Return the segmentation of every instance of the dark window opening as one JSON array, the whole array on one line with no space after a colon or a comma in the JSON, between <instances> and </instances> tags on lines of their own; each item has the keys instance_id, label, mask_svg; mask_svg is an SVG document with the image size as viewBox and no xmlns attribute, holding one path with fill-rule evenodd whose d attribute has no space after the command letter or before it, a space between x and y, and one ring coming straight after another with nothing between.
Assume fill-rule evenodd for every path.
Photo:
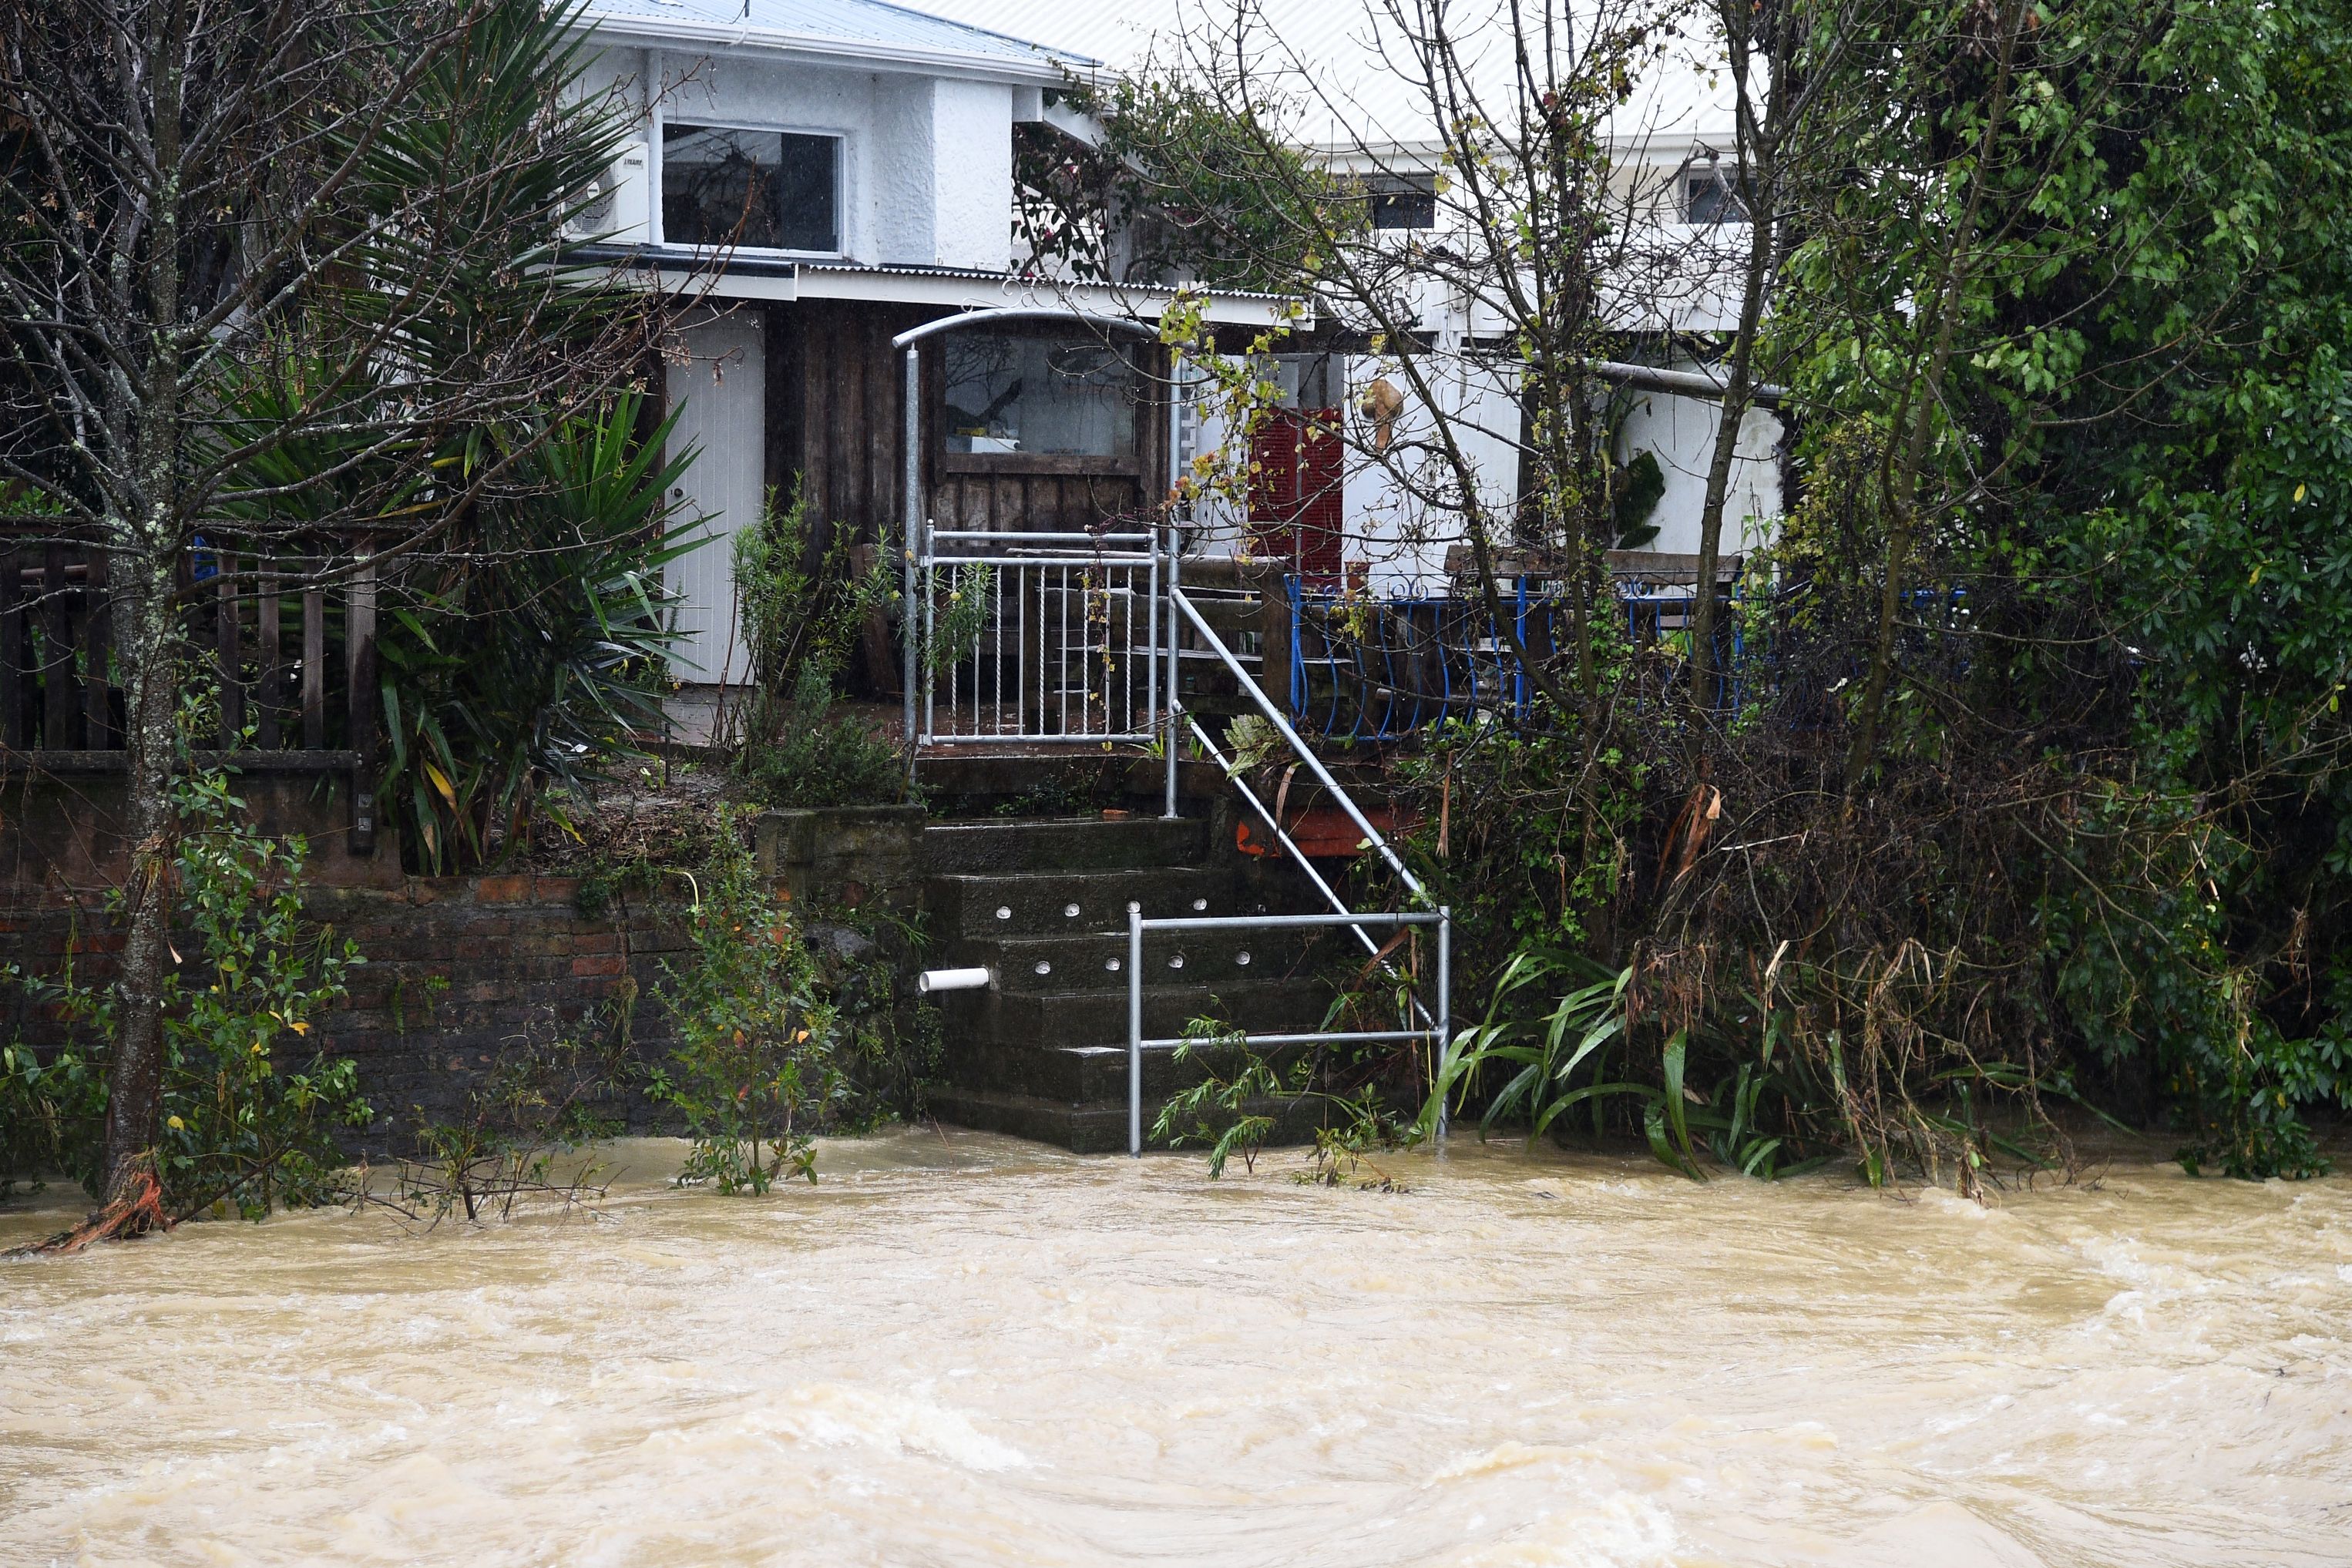
<instances>
[{"instance_id":1,"label":"dark window opening","mask_svg":"<svg viewBox=\"0 0 2352 1568\"><path fill-rule=\"evenodd\" d=\"M1712 166L1689 172L1685 178L1685 219L1693 225L1748 222L1748 214L1733 189L1734 174L1729 171Z\"/></svg>"},{"instance_id":2,"label":"dark window opening","mask_svg":"<svg viewBox=\"0 0 2352 1568\"><path fill-rule=\"evenodd\" d=\"M950 453L1131 458L1136 451L1139 381L1133 366L1120 350L1092 340L1059 340L972 333L950 334L944 347L946 450Z\"/></svg>"},{"instance_id":3,"label":"dark window opening","mask_svg":"<svg viewBox=\"0 0 2352 1568\"><path fill-rule=\"evenodd\" d=\"M667 122L663 128L661 180L664 241L687 246L726 246L831 254L839 252L838 193L839 138Z\"/></svg>"},{"instance_id":4,"label":"dark window opening","mask_svg":"<svg viewBox=\"0 0 2352 1568\"><path fill-rule=\"evenodd\" d=\"M1436 227L1437 202L1434 180L1427 177L1381 176L1366 182L1371 226L1378 231L1423 230Z\"/></svg>"}]
</instances>

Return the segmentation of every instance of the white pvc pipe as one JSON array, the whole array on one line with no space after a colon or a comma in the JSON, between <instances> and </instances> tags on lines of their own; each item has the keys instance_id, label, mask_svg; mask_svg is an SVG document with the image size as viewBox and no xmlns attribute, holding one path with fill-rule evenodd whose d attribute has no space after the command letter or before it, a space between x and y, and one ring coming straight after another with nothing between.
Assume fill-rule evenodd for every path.
<instances>
[{"instance_id":1,"label":"white pvc pipe","mask_svg":"<svg viewBox=\"0 0 2352 1568\"><path fill-rule=\"evenodd\" d=\"M985 988L992 983L991 970L982 967L926 970L919 976L919 991L923 994L947 991Z\"/></svg>"}]
</instances>

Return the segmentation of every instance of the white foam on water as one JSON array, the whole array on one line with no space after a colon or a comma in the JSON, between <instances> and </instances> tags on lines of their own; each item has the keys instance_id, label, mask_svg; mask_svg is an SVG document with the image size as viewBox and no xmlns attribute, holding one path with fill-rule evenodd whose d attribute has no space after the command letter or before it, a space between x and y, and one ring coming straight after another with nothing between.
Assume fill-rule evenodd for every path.
<instances>
[{"instance_id":1,"label":"white foam on water","mask_svg":"<svg viewBox=\"0 0 2352 1568\"><path fill-rule=\"evenodd\" d=\"M1016 1448L980 1431L962 1412L923 1397L827 1383L797 1386L786 1391L779 1401L743 1412L719 1432L701 1431L689 1439L697 1444L744 1436L761 1436L819 1448L866 1448L921 1456L986 1474L1027 1467L1032 1461Z\"/></svg>"},{"instance_id":2,"label":"white foam on water","mask_svg":"<svg viewBox=\"0 0 2352 1568\"><path fill-rule=\"evenodd\" d=\"M1674 1568L1680 1541L1670 1513L1654 1500L1622 1490L1572 1499L1526 1527L1497 1539L1439 1559L1448 1568Z\"/></svg>"}]
</instances>

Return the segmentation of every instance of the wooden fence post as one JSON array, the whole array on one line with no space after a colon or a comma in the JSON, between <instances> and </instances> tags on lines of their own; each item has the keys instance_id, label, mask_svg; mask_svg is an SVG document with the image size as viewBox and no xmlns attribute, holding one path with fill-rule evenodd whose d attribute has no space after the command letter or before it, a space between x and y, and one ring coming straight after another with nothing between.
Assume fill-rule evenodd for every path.
<instances>
[{"instance_id":1,"label":"wooden fence post","mask_svg":"<svg viewBox=\"0 0 2352 1568\"><path fill-rule=\"evenodd\" d=\"M275 559L257 562L257 680L256 696L257 744L261 750L273 751L280 748L280 723L281 672L279 579Z\"/></svg>"},{"instance_id":2,"label":"wooden fence post","mask_svg":"<svg viewBox=\"0 0 2352 1568\"><path fill-rule=\"evenodd\" d=\"M377 577L373 561L363 559L351 581L346 606L348 708L351 746L357 758L351 783L352 821L349 849L353 855L373 854L376 821L374 792Z\"/></svg>"},{"instance_id":3,"label":"wooden fence post","mask_svg":"<svg viewBox=\"0 0 2352 1568\"><path fill-rule=\"evenodd\" d=\"M67 591L68 577L65 545L53 541L45 551L41 609L46 656L41 670L43 691L43 747L49 749L73 749L76 737L74 719L79 706L74 685L74 643Z\"/></svg>"},{"instance_id":4,"label":"wooden fence post","mask_svg":"<svg viewBox=\"0 0 2352 1568\"><path fill-rule=\"evenodd\" d=\"M0 745L13 749L26 745L24 688L20 665L23 645L20 559L17 550L12 546L0 550Z\"/></svg>"},{"instance_id":5,"label":"wooden fence post","mask_svg":"<svg viewBox=\"0 0 2352 1568\"><path fill-rule=\"evenodd\" d=\"M233 580L236 559L224 550L215 552L216 612L215 667L219 688L220 748L225 752L236 750L241 740L244 722L244 693L239 609Z\"/></svg>"},{"instance_id":6,"label":"wooden fence post","mask_svg":"<svg viewBox=\"0 0 2352 1568\"><path fill-rule=\"evenodd\" d=\"M325 599L323 589L312 585L302 592L302 643L300 688L302 748L320 751L325 745L325 667L326 664ZM315 570L316 563L305 563L305 570Z\"/></svg>"},{"instance_id":7,"label":"wooden fence post","mask_svg":"<svg viewBox=\"0 0 2352 1568\"><path fill-rule=\"evenodd\" d=\"M83 639L85 747L92 750L110 748L114 745L109 672L111 619L108 556L102 547L92 546L88 552L85 579Z\"/></svg>"}]
</instances>

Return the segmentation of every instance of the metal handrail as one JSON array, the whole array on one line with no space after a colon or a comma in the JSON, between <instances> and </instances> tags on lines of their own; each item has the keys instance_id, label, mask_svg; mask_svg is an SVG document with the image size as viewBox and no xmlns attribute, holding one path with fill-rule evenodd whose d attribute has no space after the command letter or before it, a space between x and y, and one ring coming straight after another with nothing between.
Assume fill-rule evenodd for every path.
<instances>
[{"instance_id":1,"label":"metal handrail","mask_svg":"<svg viewBox=\"0 0 2352 1568\"><path fill-rule=\"evenodd\" d=\"M1171 582L1169 591L1171 604L1181 610L1305 767L1376 850L1414 898L1428 903L1428 892L1301 737L1278 707L1245 669L1181 590ZM1175 692L1171 689L1168 743L1175 745L1174 716L1180 705Z\"/></svg>"},{"instance_id":2,"label":"metal handrail","mask_svg":"<svg viewBox=\"0 0 2352 1568\"><path fill-rule=\"evenodd\" d=\"M1185 916L1146 919L1138 902L1129 905L1129 1108L1130 1156L1139 1157L1142 1152L1142 1054L1146 1047L1169 1048L1185 1043L1184 1036L1146 1040L1143 1031L1143 939L1148 931L1231 930L1379 925L1400 926L1435 925L1437 933L1435 1014L1428 1029L1377 1031L1309 1031L1243 1037L1261 1044L1362 1043L1429 1040L1442 1052L1451 1027L1451 908L1391 913L1222 916ZM1436 1133L1442 1140L1447 1129L1442 1098Z\"/></svg>"},{"instance_id":3,"label":"metal handrail","mask_svg":"<svg viewBox=\"0 0 2352 1568\"><path fill-rule=\"evenodd\" d=\"M1255 1037L1266 1044L1345 1043L1429 1040L1442 1051L1451 1029L1451 908L1361 914L1351 912L1271 811L1240 780L1202 726L1184 711L1177 675L1178 612L1184 615L1309 772L1384 860L1415 900L1429 904L1429 894L1336 779L1307 747L1280 710L1181 590L1177 570L1181 552L1171 544L1167 591L1170 603L1168 704L1164 744L1168 763L1168 814L1174 815L1175 770L1180 719L1234 782L1335 912L1330 915L1143 919L1139 904L1129 904L1129 1154L1141 1155L1141 1053L1146 1044L1164 1047L1181 1042L1171 1040L1145 1040L1142 1035L1142 936L1145 930L1241 929L1299 926L1348 926L1376 960L1382 953L1365 925L1437 925L1437 1006L1433 1016L1414 995L1409 1006L1429 1027L1389 1031L1318 1031ZM1447 1110L1441 1099L1435 1130L1440 1141L1447 1134Z\"/></svg>"},{"instance_id":4,"label":"metal handrail","mask_svg":"<svg viewBox=\"0 0 2352 1568\"><path fill-rule=\"evenodd\" d=\"M919 680L919 699L908 703L905 719L909 764L923 747L940 743L976 747L1027 745L1040 741L1132 742L1150 739L1157 729L1161 671L1160 653L1162 554L1151 534L941 529L926 518L917 529L902 633L908 646L908 678ZM1024 629L1013 679L1015 727L937 733L936 674L928 663L938 629L932 592L934 572L982 567L1014 575L1016 608L1026 622L1031 573L1041 593L1046 590L1045 571L1103 573L1097 594L1108 616L1113 604L1123 607L1131 660L1121 685L1102 688L1106 727L1097 728L1084 722L1092 687L1079 686L1080 727L1034 727L1024 722L1031 695L1030 637ZM975 546L1005 540L1026 541L1040 553L990 554ZM1102 550L1101 540L1142 539L1150 549ZM1005 611L1004 577L999 575L996 610L1000 619ZM1002 720L1004 705L1003 677L999 674L995 717ZM1042 684L1035 689L1041 725L1047 702ZM986 699L977 684L972 694L974 717ZM1036 681L1045 679L1042 642ZM1065 717L1071 689L1060 684ZM950 712L956 708L951 673ZM1042 553L1058 544L1064 553ZM1067 595L1066 580L1056 591Z\"/></svg>"}]
</instances>

